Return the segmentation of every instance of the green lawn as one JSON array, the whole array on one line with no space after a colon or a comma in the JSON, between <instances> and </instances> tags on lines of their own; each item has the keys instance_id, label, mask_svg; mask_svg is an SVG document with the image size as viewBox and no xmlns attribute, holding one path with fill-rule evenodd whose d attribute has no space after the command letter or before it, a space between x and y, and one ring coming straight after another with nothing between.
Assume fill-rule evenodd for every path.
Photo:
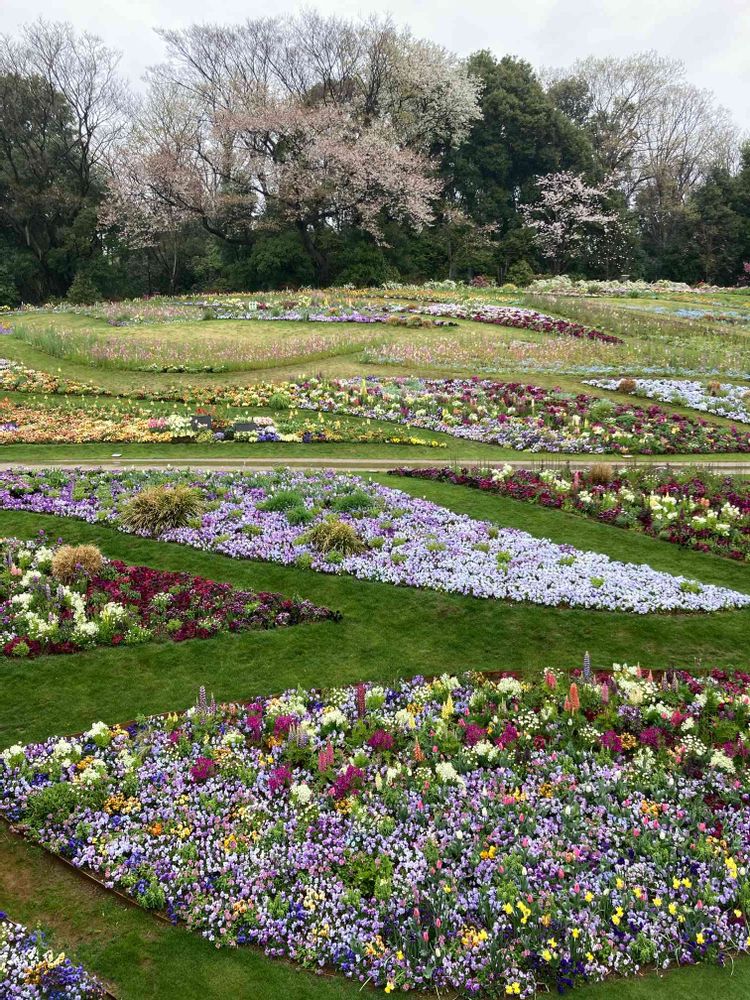
<instances>
[{"instance_id":1,"label":"green lawn","mask_svg":"<svg viewBox=\"0 0 750 1000\"><path fill-rule=\"evenodd\" d=\"M175 644L110 649L4 664L0 716L0 746L82 729L98 718L111 722L191 704L201 683L219 699L242 699L296 685L323 685L369 678L390 681L400 675L470 668L528 668L579 664L586 648L597 666L640 659L645 665L746 664L750 611L698 616L641 616L559 609L480 600L318 574L296 568L240 561L179 546L126 536L106 527L67 519L2 511L0 533L30 536L42 527L71 541L96 541L108 555L161 568L186 570L243 586L297 593L343 611L344 621ZM168 927L89 884L40 851L0 830L0 907L24 923L42 923L54 932L54 944L69 949L110 982L121 999L247 997L334 1000L361 996L360 985L325 976L317 977L266 959L253 950L219 951L184 929ZM633 561L744 590L750 589L750 568L580 518L449 485L382 476L374 478L466 513ZM671 973L666 978L616 982L578 992L586 1000L698 1000L710 991L727 1000L741 1000L750 996L750 962L744 960L732 969L702 968Z\"/></svg>"}]
</instances>

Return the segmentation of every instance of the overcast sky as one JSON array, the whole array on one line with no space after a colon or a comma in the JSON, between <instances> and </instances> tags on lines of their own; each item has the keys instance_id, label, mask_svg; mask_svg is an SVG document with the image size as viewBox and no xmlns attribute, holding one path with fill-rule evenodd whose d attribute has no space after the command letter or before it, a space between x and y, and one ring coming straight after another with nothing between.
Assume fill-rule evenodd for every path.
<instances>
[{"instance_id":1,"label":"overcast sky","mask_svg":"<svg viewBox=\"0 0 750 1000\"><path fill-rule=\"evenodd\" d=\"M375 9L393 14L398 21L410 25L415 34L432 39L464 55L478 48L489 48L499 55L512 54L525 58L535 66L564 66L585 55L622 55L653 48L663 54L684 59L690 81L712 90L744 129L750 132L750 0L518 0L494 2L487 0L409 0L371 5L354 0L320 0L308 4L325 12L353 16ZM181 27L197 21L235 22L254 16L292 11L297 5L281 0L268 0L256 6L240 0L0 0L0 30L10 32L26 21L42 15L49 19L67 20L104 38L107 43L123 51L123 70L136 84L147 65L159 61L164 51L152 28L160 26Z\"/></svg>"}]
</instances>

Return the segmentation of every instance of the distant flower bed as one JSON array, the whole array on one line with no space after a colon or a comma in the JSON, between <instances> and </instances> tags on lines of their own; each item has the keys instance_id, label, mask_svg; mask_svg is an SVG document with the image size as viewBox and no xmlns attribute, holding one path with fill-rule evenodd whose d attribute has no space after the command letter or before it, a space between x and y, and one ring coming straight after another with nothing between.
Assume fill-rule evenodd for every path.
<instances>
[{"instance_id":1,"label":"distant flower bed","mask_svg":"<svg viewBox=\"0 0 750 1000\"><path fill-rule=\"evenodd\" d=\"M594 481L585 473L567 474L550 470L540 472L506 467L483 471L468 468L394 469L392 475L454 483L520 500L587 516L608 524L641 532L676 544L742 561L750 559L750 486L744 480L716 476L694 469L679 476L671 472L634 469L622 473L612 470L607 482Z\"/></svg>"},{"instance_id":2,"label":"distant flower bed","mask_svg":"<svg viewBox=\"0 0 750 1000\"><path fill-rule=\"evenodd\" d=\"M436 303L423 307L417 307L420 313L428 316L447 317L514 328L527 329L548 334L599 341L603 343L615 345L625 342L620 338L566 319L555 318L531 309L507 306L473 305L450 303Z\"/></svg>"},{"instance_id":3,"label":"distant flower bed","mask_svg":"<svg viewBox=\"0 0 750 1000\"><path fill-rule=\"evenodd\" d=\"M286 470L259 474L217 473L82 472L53 470L41 472L0 472L0 508L41 512L105 522L121 530L137 530L122 517L129 500L154 484L170 489L182 483L199 492L206 512L190 518L185 526L157 531L159 538L237 558L257 559L383 582L487 598L645 614L656 612L706 612L750 606L750 595L627 563L473 519L405 493L343 473Z\"/></svg>"},{"instance_id":4,"label":"distant flower bed","mask_svg":"<svg viewBox=\"0 0 750 1000\"><path fill-rule=\"evenodd\" d=\"M95 546L74 547L48 543L46 539L34 542L11 538L0 541L0 647L4 656L18 657L75 652L100 645L133 645L151 641L209 638L220 633L283 627L305 622L339 618L338 614L297 599L290 600L277 594L244 591L185 573L163 571L103 559Z\"/></svg>"},{"instance_id":5,"label":"distant flower bed","mask_svg":"<svg viewBox=\"0 0 750 1000\"><path fill-rule=\"evenodd\" d=\"M576 985L698 962L725 963L750 949L749 675L716 673L700 678L680 671L656 679L640 669L616 666L612 674L595 674L588 664L573 678L551 670L532 682L512 676L415 678L392 689L367 684L324 691L295 691L241 705L216 705L202 692L194 709L121 727L97 723L81 736L8 747L0 756L0 812L33 840L149 908L185 923L217 946L258 945L270 956L290 959L316 970L324 966L387 991L457 991L464 996L533 996L538 990L563 991Z\"/></svg>"},{"instance_id":6,"label":"distant flower bed","mask_svg":"<svg viewBox=\"0 0 750 1000\"><path fill-rule=\"evenodd\" d=\"M614 378L584 380L588 384L599 388L631 392L635 395L681 405L744 423L750 424L750 387L731 383L711 382L706 385L700 382L686 379Z\"/></svg>"},{"instance_id":7,"label":"distant flower bed","mask_svg":"<svg viewBox=\"0 0 750 1000\"><path fill-rule=\"evenodd\" d=\"M105 990L101 983L81 965L77 965L62 952L56 953L48 948L44 935L39 931L31 931L21 925L10 920L4 912L0 911L0 979L1 995L8 1000L89 1000L105 997Z\"/></svg>"},{"instance_id":8,"label":"distant flower bed","mask_svg":"<svg viewBox=\"0 0 750 1000\"><path fill-rule=\"evenodd\" d=\"M109 395L107 390L89 384L61 378L52 374L31 369L22 363L0 358L0 389L11 391L52 394Z\"/></svg>"}]
</instances>

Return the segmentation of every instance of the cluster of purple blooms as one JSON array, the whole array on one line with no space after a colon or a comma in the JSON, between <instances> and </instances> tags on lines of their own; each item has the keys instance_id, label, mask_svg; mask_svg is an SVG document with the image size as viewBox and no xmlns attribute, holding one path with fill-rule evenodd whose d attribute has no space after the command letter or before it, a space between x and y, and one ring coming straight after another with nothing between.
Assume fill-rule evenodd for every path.
<instances>
[{"instance_id":1,"label":"cluster of purple blooms","mask_svg":"<svg viewBox=\"0 0 750 1000\"><path fill-rule=\"evenodd\" d=\"M137 491L155 482L189 483L202 491L207 509L193 526L167 530L160 538L227 556L303 566L321 572L350 574L357 578L485 598L645 614L656 612L707 612L750 606L750 595L658 571L646 565L631 564L474 519L427 501L355 476L328 471L283 471L256 474L214 473L83 472L55 470L43 472L4 471L0 473L0 507L75 517L91 522L104 521L124 531L117 506ZM316 545L314 528L342 524L357 543L344 551Z\"/></svg>"},{"instance_id":2,"label":"cluster of purple blooms","mask_svg":"<svg viewBox=\"0 0 750 1000\"><path fill-rule=\"evenodd\" d=\"M5 1000L92 1000L106 996L103 985L81 965L77 965L63 953L57 954L49 950L43 934L38 931L31 931L21 925L11 921L4 912L0 911L0 996Z\"/></svg>"},{"instance_id":3,"label":"cluster of purple blooms","mask_svg":"<svg viewBox=\"0 0 750 1000\"><path fill-rule=\"evenodd\" d=\"M676 674L659 680L622 666L612 674L594 675L589 667L575 684L548 670L543 681L529 683L512 676L416 678L391 689L361 684L355 689L292 691L246 705L218 705L201 696L195 708L121 728L98 723L80 737L12 747L0 754L0 810L32 839L151 909L163 911L218 945L257 944L272 956L289 958L315 970L325 966L387 990L447 989L466 995L523 995L656 968L718 960L749 950L747 866L750 862L750 804L747 674L738 681Z\"/></svg>"}]
</instances>

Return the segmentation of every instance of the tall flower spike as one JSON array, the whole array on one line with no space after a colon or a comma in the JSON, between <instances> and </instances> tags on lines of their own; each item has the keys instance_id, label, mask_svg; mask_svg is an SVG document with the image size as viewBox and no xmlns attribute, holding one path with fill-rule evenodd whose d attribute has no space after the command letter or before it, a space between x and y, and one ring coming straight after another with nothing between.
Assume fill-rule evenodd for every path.
<instances>
[{"instance_id":1,"label":"tall flower spike","mask_svg":"<svg viewBox=\"0 0 750 1000\"><path fill-rule=\"evenodd\" d=\"M571 711L576 712L580 709L580 700L578 688L575 682L570 684L569 699L571 707Z\"/></svg>"},{"instance_id":2,"label":"tall flower spike","mask_svg":"<svg viewBox=\"0 0 750 1000\"><path fill-rule=\"evenodd\" d=\"M357 686L356 691L357 714L360 719L364 718L366 713L366 689L365 684L360 682Z\"/></svg>"},{"instance_id":3,"label":"tall flower spike","mask_svg":"<svg viewBox=\"0 0 750 1000\"><path fill-rule=\"evenodd\" d=\"M589 653L587 649L584 655L583 660L583 674L584 678L588 681L591 676L591 658Z\"/></svg>"}]
</instances>

